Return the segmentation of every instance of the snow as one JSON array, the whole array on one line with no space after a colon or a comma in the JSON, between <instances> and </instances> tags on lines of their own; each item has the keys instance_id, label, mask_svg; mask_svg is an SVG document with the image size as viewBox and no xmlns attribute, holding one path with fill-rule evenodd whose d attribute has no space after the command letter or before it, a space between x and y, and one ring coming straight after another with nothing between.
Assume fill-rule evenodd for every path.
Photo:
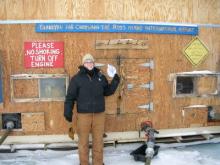
<instances>
[{"instance_id":1,"label":"snow","mask_svg":"<svg viewBox=\"0 0 220 165\"><path fill-rule=\"evenodd\" d=\"M126 20L128 21L120 20L67 20L63 19L65 20L0 20L0 24L23 24L40 23L98 23L108 23L125 24L137 24L156 25L167 25L180 26L195 27L199 26L196 24L182 23L162 22L156 22L142 21ZM220 25L216 24L200 24L200 26L204 26L213 27L211 26L217 27Z\"/></svg>"},{"instance_id":2,"label":"snow","mask_svg":"<svg viewBox=\"0 0 220 165\"><path fill-rule=\"evenodd\" d=\"M207 105L189 105L191 106L184 107L184 109L191 108L207 108L209 106Z\"/></svg>"},{"instance_id":3,"label":"snow","mask_svg":"<svg viewBox=\"0 0 220 165\"><path fill-rule=\"evenodd\" d=\"M212 144L202 144L189 146L185 146L173 147L176 145L170 145L168 144L162 145L157 156L152 160L152 165L195 165L220 165L220 159L219 155L220 147L220 143ZM0 153L0 165L51 165L49 164L58 165L79 165L77 150L56 151L54 150L37 150L33 151L27 150L19 150L14 153ZM130 155L130 152L142 145L141 143L130 143L128 144L119 144L115 147L113 146L109 146L104 148L104 161L106 165L143 165L143 162L138 162L134 161L133 156Z\"/></svg>"},{"instance_id":4,"label":"snow","mask_svg":"<svg viewBox=\"0 0 220 165\"><path fill-rule=\"evenodd\" d=\"M212 71L206 70L201 70L197 71L185 72L183 72L177 73L180 74L213 74L217 73Z\"/></svg>"}]
</instances>

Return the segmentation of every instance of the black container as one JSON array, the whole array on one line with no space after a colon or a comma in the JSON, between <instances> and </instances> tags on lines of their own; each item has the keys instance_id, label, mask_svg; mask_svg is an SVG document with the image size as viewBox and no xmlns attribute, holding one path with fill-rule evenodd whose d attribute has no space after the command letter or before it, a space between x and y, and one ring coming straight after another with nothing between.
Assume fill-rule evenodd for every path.
<instances>
[{"instance_id":1,"label":"black container","mask_svg":"<svg viewBox=\"0 0 220 165\"><path fill-rule=\"evenodd\" d=\"M147 146L148 145L144 144L138 148L130 153L130 155L133 155L134 156L134 160L136 161L140 161L145 162L146 160L145 155L146 157L145 151L147 147ZM158 149L159 151L160 146L156 145L154 147L154 155L155 157L158 153Z\"/></svg>"}]
</instances>

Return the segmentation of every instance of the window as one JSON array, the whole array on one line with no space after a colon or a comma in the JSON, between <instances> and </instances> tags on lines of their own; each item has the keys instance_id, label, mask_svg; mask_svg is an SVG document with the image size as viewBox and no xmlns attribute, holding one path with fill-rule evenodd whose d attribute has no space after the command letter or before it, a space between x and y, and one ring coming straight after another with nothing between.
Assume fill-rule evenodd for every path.
<instances>
[{"instance_id":1,"label":"window","mask_svg":"<svg viewBox=\"0 0 220 165\"><path fill-rule=\"evenodd\" d=\"M66 79L64 78L58 78L60 79L56 78L57 79L52 78L49 78L45 79L41 79L40 82L40 98L60 98L65 97L66 91Z\"/></svg>"},{"instance_id":2,"label":"window","mask_svg":"<svg viewBox=\"0 0 220 165\"><path fill-rule=\"evenodd\" d=\"M213 72L207 71L194 71L192 72L186 72L174 74L171 74L169 78L170 81L173 81L173 96L176 97L202 97L219 96L220 94L220 73Z\"/></svg>"},{"instance_id":3,"label":"window","mask_svg":"<svg viewBox=\"0 0 220 165\"><path fill-rule=\"evenodd\" d=\"M179 94L193 94L194 92L194 77L190 77L180 76L178 78L177 76L176 83L176 93Z\"/></svg>"},{"instance_id":4,"label":"window","mask_svg":"<svg viewBox=\"0 0 220 165\"><path fill-rule=\"evenodd\" d=\"M63 101L65 98L66 93L68 84L68 76L63 74L20 74L18 75L12 75L11 78L11 100L15 102L27 102L46 101Z\"/></svg>"}]
</instances>

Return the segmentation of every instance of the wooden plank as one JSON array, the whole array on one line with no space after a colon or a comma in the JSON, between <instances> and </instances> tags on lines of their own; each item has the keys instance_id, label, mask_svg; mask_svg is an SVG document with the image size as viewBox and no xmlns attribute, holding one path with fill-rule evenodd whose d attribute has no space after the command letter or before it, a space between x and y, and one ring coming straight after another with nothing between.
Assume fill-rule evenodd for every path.
<instances>
[{"instance_id":1,"label":"wooden plank","mask_svg":"<svg viewBox=\"0 0 220 165\"><path fill-rule=\"evenodd\" d=\"M181 143L182 139L183 140L181 136L178 136L173 138L176 139L177 142Z\"/></svg>"},{"instance_id":2,"label":"wooden plank","mask_svg":"<svg viewBox=\"0 0 220 165\"><path fill-rule=\"evenodd\" d=\"M24 6L23 1L18 1L14 0L10 1L6 0L3 2L5 2L6 14L5 12L7 19L24 19L24 10L23 12L24 8L23 8Z\"/></svg>"},{"instance_id":3,"label":"wooden plank","mask_svg":"<svg viewBox=\"0 0 220 165\"><path fill-rule=\"evenodd\" d=\"M41 14L42 18L48 16L48 14L46 14L48 11L47 7L46 9L47 4L46 2L41 0L37 1L25 1L27 0L23 1L23 7L25 11L24 14L24 18L26 18L27 19L31 17L33 19L37 19L40 15L38 14ZM17 19L19 19L18 17Z\"/></svg>"},{"instance_id":4,"label":"wooden plank","mask_svg":"<svg viewBox=\"0 0 220 165\"><path fill-rule=\"evenodd\" d=\"M22 127L23 131L28 132L32 132L45 131L45 121L44 112L40 112L36 113L22 113L21 116Z\"/></svg>"},{"instance_id":5,"label":"wooden plank","mask_svg":"<svg viewBox=\"0 0 220 165\"><path fill-rule=\"evenodd\" d=\"M192 0L192 5L193 17L192 21L196 21L202 23L212 22L213 23L219 23L219 16L220 2L217 0L212 1L194 0L193 2ZM211 14L212 16L209 15Z\"/></svg>"},{"instance_id":6,"label":"wooden plank","mask_svg":"<svg viewBox=\"0 0 220 165\"><path fill-rule=\"evenodd\" d=\"M106 112L105 110L106 114L116 114L117 112L117 98L113 96L109 96L105 98L105 106Z\"/></svg>"},{"instance_id":7,"label":"wooden plank","mask_svg":"<svg viewBox=\"0 0 220 165\"><path fill-rule=\"evenodd\" d=\"M125 0L127 1L121 0L104 1L96 0L92 1L88 0L67 0L63 1L57 0L41 0L30 2L29 0L19 1L11 0L13 1L2 0L0 5L3 13L0 13L0 19L44 19L79 19L90 20L94 19L105 20L146 20L162 22L177 22L204 23L219 23L220 19L219 16L220 2L217 0L210 1L198 0L185 0L181 1L175 0L166 0L168 1L159 0L155 2L153 1L149 1Z\"/></svg>"},{"instance_id":8,"label":"wooden plank","mask_svg":"<svg viewBox=\"0 0 220 165\"><path fill-rule=\"evenodd\" d=\"M143 109L139 108L139 106L143 106L149 104L151 102L150 97L149 97L147 92L145 91L141 92L142 93L138 92L135 93L131 94L130 94L123 96L122 102L123 100L122 107L122 113L139 113L149 111L149 109Z\"/></svg>"},{"instance_id":9,"label":"wooden plank","mask_svg":"<svg viewBox=\"0 0 220 165\"><path fill-rule=\"evenodd\" d=\"M137 115L136 114L132 114L126 115L127 114L122 114L118 116L116 115L106 115L105 126L106 133L107 132L123 132L131 130L136 130L136 119ZM113 124L110 124L111 123Z\"/></svg>"},{"instance_id":10,"label":"wooden plank","mask_svg":"<svg viewBox=\"0 0 220 165\"><path fill-rule=\"evenodd\" d=\"M185 1L175 1L169 0L165 2L163 1L156 1L158 2L150 1L139 1L131 0L125 1L121 0L117 1L118 0L114 0L112 1L106 1L105 4L106 8L105 12L108 17L108 19L114 20L117 18L121 20L133 20L137 18L140 20L163 21L161 20L166 19L169 21L179 20L181 22L180 18L182 17L183 21L188 22L192 17L192 13L191 8L193 3L187 0ZM186 11L187 15L183 15Z\"/></svg>"},{"instance_id":11,"label":"wooden plank","mask_svg":"<svg viewBox=\"0 0 220 165\"><path fill-rule=\"evenodd\" d=\"M189 127L199 127L206 126L208 118L208 112L207 108L188 108L186 109L185 110L184 123Z\"/></svg>"},{"instance_id":12,"label":"wooden plank","mask_svg":"<svg viewBox=\"0 0 220 165\"><path fill-rule=\"evenodd\" d=\"M126 39L115 39L113 40L96 40L96 49L146 49L148 48L147 41L148 40L142 40Z\"/></svg>"},{"instance_id":13,"label":"wooden plank","mask_svg":"<svg viewBox=\"0 0 220 165\"><path fill-rule=\"evenodd\" d=\"M218 89L217 84L217 76L205 76L197 78L196 84L197 88L198 95L203 95L214 94L216 93Z\"/></svg>"},{"instance_id":14,"label":"wooden plank","mask_svg":"<svg viewBox=\"0 0 220 165\"><path fill-rule=\"evenodd\" d=\"M142 128L140 126L142 121L147 121L151 120L152 115L147 112L142 112L140 113L136 113L126 114L126 113L118 115L106 115L105 126L105 132L124 132L134 130L138 131Z\"/></svg>"},{"instance_id":15,"label":"wooden plank","mask_svg":"<svg viewBox=\"0 0 220 165\"><path fill-rule=\"evenodd\" d=\"M1 0L3 1L0 1L0 17L3 21L3 18L5 20L7 16L6 13L5 1Z\"/></svg>"},{"instance_id":16,"label":"wooden plank","mask_svg":"<svg viewBox=\"0 0 220 165\"><path fill-rule=\"evenodd\" d=\"M38 98L39 96L38 84L38 80L34 79L32 80L14 80L13 82L13 86L14 84L13 89L15 91L12 91L13 93L14 98Z\"/></svg>"},{"instance_id":17,"label":"wooden plank","mask_svg":"<svg viewBox=\"0 0 220 165\"><path fill-rule=\"evenodd\" d=\"M214 138L214 135L208 134L203 134L205 135L201 135L206 139L209 140Z\"/></svg>"},{"instance_id":18,"label":"wooden plank","mask_svg":"<svg viewBox=\"0 0 220 165\"><path fill-rule=\"evenodd\" d=\"M116 115L115 107L117 107L116 102L118 95L118 91L112 96L106 99L106 113L112 115L112 118L107 119L106 124L107 126L106 131L117 131L115 130L125 131L131 129L137 129L138 121L142 117L152 121L156 128L183 128L190 127L190 121L185 121L182 115L182 107L199 104L208 105L219 105L220 101L218 97L200 98L172 98L172 91L173 86L172 81L168 81L167 77L170 73L174 73L206 69L215 71L219 71L220 58L219 54L220 48L218 43L220 43L220 30L212 28L207 29L201 28L199 36L206 44L212 53L203 63L196 68L192 67L188 61L181 53L182 48L192 39L192 36L164 35L147 34L95 33L46 33L48 34L35 33L34 29L34 25L0 25L0 48L2 52L4 63L4 76L3 80L4 88L4 112L35 112L40 110L45 113L45 130L38 134L61 134L66 133L67 129L66 121L63 116L63 101L55 102L51 101L43 102L39 101L34 103L16 103L10 102L10 75L27 73L61 74L65 73L71 77L78 72L78 67L81 63L82 56L86 53L91 53L97 58L102 58L106 64L109 58L115 59L119 55L125 58L135 58L137 59L126 63L127 68L124 68L127 77L127 83L134 83L139 85L143 81L145 82L151 79L154 83L154 90L151 92L154 105L154 111L143 116L133 116L128 113L135 113L130 110L121 118ZM51 68L25 69L23 63L24 56L23 49L23 42L30 40L55 40L64 41L65 45L65 68ZM142 40L147 39L149 43L149 48L145 50L95 50L95 44L96 40L112 40L118 38L131 38L137 40ZM134 62L143 63L143 61L139 61L138 58L153 59L155 63L154 69L150 70L149 68L135 67ZM206 125L203 114L202 119L198 118L190 118L192 126L198 124ZM130 98L124 103L128 106L133 103L138 104ZM208 125L219 125L219 122L209 122ZM141 99L145 94L138 91ZM151 75L145 74L151 71ZM140 101L138 96L136 101ZM106 68L103 73L106 74Z\"/></svg>"}]
</instances>

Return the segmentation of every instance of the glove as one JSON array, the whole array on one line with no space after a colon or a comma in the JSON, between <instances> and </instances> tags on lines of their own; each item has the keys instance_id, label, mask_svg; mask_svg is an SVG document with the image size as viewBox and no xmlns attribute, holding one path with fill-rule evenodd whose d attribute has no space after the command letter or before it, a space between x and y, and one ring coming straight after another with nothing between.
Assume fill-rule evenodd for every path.
<instances>
[{"instance_id":1,"label":"glove","mask_svg":"<svg viewBox=\"0 0 220 165\"><path fill-rule=\"evenodd\" d=\"M115 76L116 72L116 68L112 65L108 64L107 71L108 76L112 78Z\"/></svg>"},{"instance_id":2,"label":"glove","mask_svg":"<svg viewBox=\"0 0 220 165\"><path fill-rule=\"evenodd\" d=\"M68 134L71 139L74 140L74 136L75 132L73 129L72 123L67 124L69 125Z\"/></svg>"},{"instance_id":3,"label":"glove","mask_svg":"<svg viewBox=\"0 0 220 165\"><path fill-rule=\"evenodd\" d=\"M120 80L120 78L118 74L115 74L113 79L119 82Z\"/></svg>"},{"instance_id":4,"label":"glove","mask_svg":"<svg viewBox=\"0 0 220 165\"><path fill-rule=\"evenodd\" d=\"M72 126L71 126L68 131L68 135L73 141L74 139L74 133L75 133Z\"/></svg>"},{"instance_id":5,"label":"glove","mask_svg":"<svg viewBox=\"0 0 220 165\"><path fill-rule=\"evenodd\" d=\"M68 122L72 122L72 111L70 111L70 112L65 109L64 112L64 116L65 118Z\"/></svg>"}]
</instances>

